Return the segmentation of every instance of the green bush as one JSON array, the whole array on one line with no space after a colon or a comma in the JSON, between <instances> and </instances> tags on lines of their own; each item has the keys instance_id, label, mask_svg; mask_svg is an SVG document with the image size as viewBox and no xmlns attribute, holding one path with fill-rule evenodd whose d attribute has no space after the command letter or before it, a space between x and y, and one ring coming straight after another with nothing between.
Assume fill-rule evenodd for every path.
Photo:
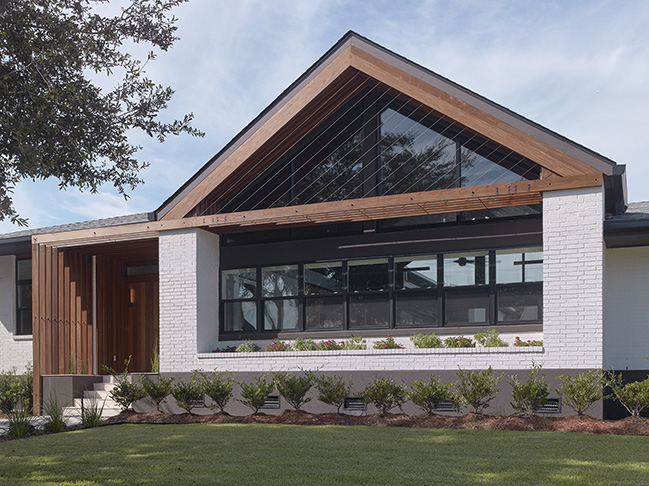
<instances>
[{"instance_id":1,"label":"green bush","mask_svg":"<svg viewBox=\"0 0 649 486\"><path fill-rule=\"evenodd\" d=\"M315 379L315 374L313 371L303 370L303 376L299 376L289 373L278 373L273 376L273 380L277 389L280 394L294 409L299 410L305 404L311 401L311 397L305 397L313 386Z\"/></svg>"},{"instance_id":2,"label":"green bush","mask_svg":"<svg viewBox=\"0 0 649 486\"><path fill-rule=\"evenodd\" d=\"M264 351L269 352L275 352L290 351L292 347L287 343L276 338L273 338Z\"/></svg>"},{"instance_id":3,"label":"green bush","mask_svg":"<svg viewBox=\"0 0 649 486\"><path fill-rule=\"evenodd\" d=\"M103 367L110 375L114 377L116 384L110 391L110 398L114 401L119 404L123 411L128 410L133 403L146 397L145 393L142 387L139 383L131 383L128 370L132 357L130 355L129 358L124 361L124 371L120 373L109 367L104 365Z\"/></svg>"},{"instance_id":4,"label":"green bush","mask_svg":"<svg viewBox=\"0 0 649 486\"><path fill-rule=\"evenodd\" d=\"M335 376L320 376L316 378L315 386L319 393L318 400L319 400L326 404L334 406L337 408L337 413L340 414L340 409L344 404L347 397L351 395L351 391L353 384L353 379L348 384L343 377L333 375Z\"/></svg>"},{"instance_id":5,"label":"green bush","mask_svg":"<svg viewBox=\"0 0 649 486\"><path fill-rule=\"evenodd\" d=\"M100 406L98 400L93 398L87 399L81 397L81 422L82 426L87 428L96 427L102 424L103 422L102 418L105 402Z\"/></svg>"},{"instance_id":6,"label":"green bush","mask_svg":"<svg viewBox=\"0 0 649 486\"><path fill-rule=\"evenodd\" d=\"M181 380L176 382L171 389L171 393L180 408L184 409L187 413L191 413L191 410L195 407L195 402L201 400L203 397L203 391L198 380L196 378L196 371L194 371L192 378L186 382Z\"/></svg>"},{"instance_id":7,"label":"green bush","mask_svg":"<svg viewBox=\"0 0 649 486\"><path fill-rule=\"evenodd\" d=\"M316 350L321 350L319 351L328 350L338 350L343 349L344 342L338 342L332 339L331 340L327 340L319 341L316 345Z\"/></svg>"},{"instance_id":8,"label":"green bush","mask_svg":"<svg viewBox=\"0 0 649 486\"><path fill-rule=\"evenodd\" d=\"M526 383L522 383L515 374L510 377L509 383L512 387L512 400L511 405L516 412L531 415L537 407L543 406L546 402L551 388L545 380L545 375L540 373L541 369L541 365L533 365L529 371L528 379Z\"/></svg>"},{"instance_id":9,"label":"green bush","mask_svg":"<svg viewBox=\"0 0 649 486\"><path fill-rule=\"evenodd\" d=\"M382 340L376 341L373 346L374 349L402 349L405 347L395 341L393 337L389 336Z\"/></svg>"},{"instance_id":10,"label":"green bush","mask_svg":"<svg viewBox=\"0 0 649 486\"><path fill-rule=\"evenodd\" d=\"M622 379L622 375L611 371L606 374L606 385L610 387L613 393L606 398L613 398L622 404L631 415L633 420L640 420L640 413L649 407L649 377L642 381L636 382L632 382L624 384Z\"/></svg>"},{"instance_id":11,"label":"green bush","mask_svg":"<svg viewBox=\"0 0 649 486\"><path fill-rule=\"evenodd\" d=\"M475 341L486 347L507 347L510 345L504 341L499 337L500 333L495 330L492 330L487 332L477 333L474 336Z\"/></svg>"},{"instance_id":12,"label":"green bush","mask_svg":"<svg viewBox=\"0 0 649 486\"><path fill-rule=\"evenodd\" d=\"M575 411L578 415L582 415L596 402L602 398L602 389L604 385L604 378L602 372L597 370L589 370L589 371L577 373L574 377L565 375L559 376L559 385L556 389L558 393L562 396L563 403Z\"/></svg>"},{"instance_id":13,"label":"green bush","mask_svg":"<svg viewBox=\"0 0 649 486\"><path fill-rule=\"evenodd\" d=\"M441 402L450 401L456 411L460 411L460 400L456 393L452 389L455 383L442 384L438 377L431 375L428 381L420 380L413 380L413 389L409 392L407 397L416 405L428 414L432 414Z\"/></svg>"},{"instance_id":14,"label":"green bush","mask_svg":"<svg viewBox=\"0 0 649 486\"><path fill-rule=\"evenodd\" d=\"M261 351L261 348L256 344L251 341L247 340L239 344L236 348L236 352L256 352Z\"/></svg>"},{"instance_id":15,"label":"green bush","mask_svg":"<svg viewBox=\"0 0 649 486\"><path fill-rule=\"evenodd\" d=\"M457 337L449 337L444 340L445 346L449 348L464 348L475 347L475 344L471 338L468 338L461 336Z\"/></svg>"},{"instance_id":16,"label":"green bush","mask_svg":"<svg viewBox=\"0 0 649 486\"><path fill-rule=\"evenodd\" d=\"M366 340L359 336L354 336L344 341L343 344L342 349L347 350L363 350L367 348Z\"/></svg>"},{"instance_id":17,"label":"green bush","mask_svg":"<svg viewBox=\"0 0 649 486\"><path fill-rule=\"evenodd\" d=\"M144 375L140 375L140 382L145 396L156 406L156 410L160 412L160 405L172 392L174 378L165 378L159 375L159 381L156 383Z\"/></svg>"},{"instance_id":18,"label":"green bush","mask_svg":"<svg viewBox=\"0 0 649 486\"><path fill-rule=\"evenodd\" d=\"M217 372L210 373L202 372L198 372L197 378L200 379L200 382L203 393L209 397L213 403L208 407L212 409L218 408L222 414L226 414L225 407L229 401L233 396L233 391L234 379L230 376L227 378L223 378L223 373Z\"/></svg>"},{"instance_id":19,"label":"green bush","mask_svg":"<svg viewBox=\"0 0 649 486\"><path fill-rule=\"evenodd\" d=\"M9 437L16 438L21 438L26 437L34 433L35 428L31 422L30 413L21 409L9 415L7 433Z\"/></svg>"},{"instance_id":20,"label":"green bush","mask_svg":"<svg viewBox=\"0 0 649 486\"><path fill-rule=\"evenodd\" d=\"M316 342L311 339L297 338L292 344L292 349L296 351L311 351L316 349Z\"/></svg>"},{"instance_id":21,"label":"green bush","mask_svg":"<svg viewBox=\"0 0 649 486\"><path fill-rule=\"evenodd\" d=\"M8 415L15 410L20 409L28 414L32 414L33 386L33 374L31 365L28 365L26 373L18 375L15 368L9 371L0 372L0 411Z\"/></svg>"},{"instance_id":22,"label":"green bush","mask_svg":"<svg viewBox=\"0 0 649 486\"><path fill-rule=\"evenodd\" d=\"M391 410L396 407L401 408L407 397L407 391L405 385L396 385L391 378L382 378L374 380L363 390L361 395L366 403L372 403L377 409L381 415L385 415Z\"/></svg>"},{"instance_id":23,"label":"green bush","mask_svg":"<svg viewBox=\"0 0 649 486\"><path fill-rule=\"evenodd\" d=\"M64 416L63 406L59 403L57 398L55 395L51 395L48 399L44 400L43 406L44 422L43 429L46 431L55 433L64 431L67 427Z\"/></svg>"},{"instance_id":24,"label":"green bush","mask_svg":"<svg viewBox=\"0 0 649 486\"><path fill-rule=\"evenodd\" d=\"M257 377L255 381L251 383L239 382L238 383L241 388L241 399L238 399L241 403L251 408L255 414L256 414L264 403L267 397L274 389L275 385L273 380L267 382L268 372Z\"/></svg>"},{"instance_id":25,"label":"green bush","mask_svg":"<svg viewBox=\"0 0 649 486\"><path fill-rule=\"evenodd\" d=\"M443 346L442 339L433 333L429 334L419 334L411 336L410 339L415 347L416 348L439 348Z\"/></svg>"},{"instance_id":26,"label":"green bush","mask_svg":"<svg viewBox=\"0 0 649 486\"><path fill-rule=\"evenodd\" d=\"M504 375L497 376L490 366L487 370L477 371L458 369L457 374L460 380L458 386L458 392L464 404L472 408L474 412L478 414L488 407L491 400L493 400L499 391L497 387Z\"/></svg>"}]
</instances>

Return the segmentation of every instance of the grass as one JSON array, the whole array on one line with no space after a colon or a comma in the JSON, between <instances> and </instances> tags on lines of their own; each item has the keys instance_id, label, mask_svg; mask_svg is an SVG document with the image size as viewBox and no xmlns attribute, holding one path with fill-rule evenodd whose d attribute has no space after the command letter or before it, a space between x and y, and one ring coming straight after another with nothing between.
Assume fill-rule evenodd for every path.
<instances>
[{"instance_id":1,"label":"grass","mask_svg":"<svg viewBox=\"0 0 649 486\"><path fill-rule=\"evenodd\" d=\"M263 484L267 485L330 484L370 485L382 484L535 485L577 485L646 484L649 473L649 437L530 432L447 430L370 427L254 425L193 425L124 425L94 428L0 443L0 485L55 484L59 485L196 484Z\"/></svg>"}]
</instances>

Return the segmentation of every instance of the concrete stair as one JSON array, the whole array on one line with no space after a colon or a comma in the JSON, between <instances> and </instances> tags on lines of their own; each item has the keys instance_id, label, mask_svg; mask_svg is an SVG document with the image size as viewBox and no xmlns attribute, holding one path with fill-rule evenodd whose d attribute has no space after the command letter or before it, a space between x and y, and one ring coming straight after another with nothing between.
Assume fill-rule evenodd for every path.
<instances>
[{"instance_id":1,"label":"concrete stair","mask_svg":"<svg viewBox=\"0 0 649 486\"><path fill-rule=\"evenodd\" d=\"M89 407L96 404L100 409L103 405L102 418L108 418L121 413L121 407L117 403L110 399L110 392L117 382L113 376L103 376L103 382L93 384L93 389L84 391L83 397L84 407ZM75 398L72 407L66 407L64 410L65 415L69 417L81 417L82 398Z\"/></svg>"}]
</instances>

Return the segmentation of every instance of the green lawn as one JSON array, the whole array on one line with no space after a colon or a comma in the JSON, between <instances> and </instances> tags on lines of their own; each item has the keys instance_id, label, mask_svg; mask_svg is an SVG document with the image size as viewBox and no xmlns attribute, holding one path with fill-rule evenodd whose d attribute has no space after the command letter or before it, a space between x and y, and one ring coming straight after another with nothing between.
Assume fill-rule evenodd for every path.
<instances>
[{"instance_id":1,"label":"green lawn","mask_svg":"<svg viewBox=\"0 0 649 486\"><path fill-rule=\"evenodd\" d=\"M600 485L629 484L646 485L649 481L649 437L553 433L419 429L374 427L251 425L119 425L71 432L0 443L0 485L58 484L135 484L246 484L321 484L332 486L339 484L431 484L488 485L559 484Z\"/></svg>"}]
</instances>

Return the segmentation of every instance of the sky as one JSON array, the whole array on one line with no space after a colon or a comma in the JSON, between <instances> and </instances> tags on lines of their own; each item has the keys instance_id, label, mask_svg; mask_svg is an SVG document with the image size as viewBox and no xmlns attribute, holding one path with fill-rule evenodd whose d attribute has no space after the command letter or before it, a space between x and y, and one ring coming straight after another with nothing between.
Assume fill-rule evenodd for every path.
<instances>
[{"instance_id":1,"label":"sky","mask_svg":"<svg viewBox=\"0 0 649 486\"><path fill-rule=\"evenodd\" d=\"M70 188L61 192L55 180L22 182L15 188L14 199L17 210L35 228L155 210L188 179L350 29L379 44L621 164L627 164L628 201L649 200L649 164L646 155L649 138L649 3L645 0L612 1L442 0L415 1L295 0L192 0L174 9L180 40L147 66L147 75L157 83L174 87L176 94L161 119L171 121L192 111L195 127L207 133L203 139L184 135L169 138L164 144L135 132L131 141L142 146L139 158L152 164L140 174L146 182L131 192L127 201L108 184L96 195ZM23 229L6 221L0 223L0 234ZM146 46L134 46L134 52L146 52Z\"/></svg>"}]
</instances>

